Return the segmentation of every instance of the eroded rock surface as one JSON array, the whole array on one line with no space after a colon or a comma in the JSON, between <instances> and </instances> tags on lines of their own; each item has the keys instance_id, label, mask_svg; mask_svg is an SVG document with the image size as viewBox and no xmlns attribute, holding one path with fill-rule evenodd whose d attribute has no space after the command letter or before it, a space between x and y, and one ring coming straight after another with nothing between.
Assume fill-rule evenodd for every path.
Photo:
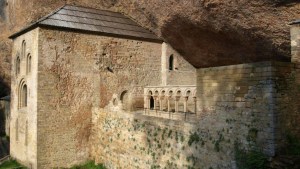
<instances>
[{"instance_id":1,"label":"eroded rock surface","mask_svg":"<svg viewBox=\"0 0 300 169\"><path fill-rule=\"evenodd\" d=\"M290 61L289 22L300 17L300 4L298 0L255 0L251 1L245 0L170 0L166 1L148 0L68 0L64 1L56 0L33 0L29 1L17 0L0 0L0 55L1 59L0 66L0 82L9 86L10 70L11 41L7 37L18 30L66 3L102 9L106 9L121 12L132 18L143 26L151 30L170 44L192 64L196 67L204 67L225 65L269 60Z\"/></svg>"}]
</instances>

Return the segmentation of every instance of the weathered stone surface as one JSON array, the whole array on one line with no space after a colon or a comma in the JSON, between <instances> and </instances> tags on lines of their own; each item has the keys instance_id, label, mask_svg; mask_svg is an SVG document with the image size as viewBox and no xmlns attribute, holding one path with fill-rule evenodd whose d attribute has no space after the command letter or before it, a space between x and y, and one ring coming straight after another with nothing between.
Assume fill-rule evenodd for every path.
<instances>
[{"instance_id":1,"label":"weathered stone surface","mask_svg":"<svg viewBox=\"0 0 300 169\"><path fill-rule=\"evenodd\" d=\"M257 60L252 55L261 59L286 59L284 38L280 37L276 43L272 40L264 45L256 45L257 37L270 38L264 31L270 28L254 30L252 36L241 38L244 30L238 23L235 31L230 31L232 20L220 21L216 14L216 21L205 22L198 33L209 33L202 37L196 36L187 40L180 34L183 30L188 33L198 30L186 23L187 28L181 30L181 20L169 13L171 22L163 22L165 18L159 18L156 32L164 37L168 41L170 37L176 37L171 43L176 49L185 48L189 43L198 45L200 51L193 53L193 50L179 50L175 52L172 48L168 48L163 56L161 44L157 43L94 35L68 31L38 28L15 39L12 55L12 119L11 123L12 155L25 165L35 168L46 168L67 167L92 159L104 163L110 168L148 168L153 167L182 168L194 167L205 168L236 168L234 146L237 142L241 149L248 150L255 148L270 156L285 152L284 148L288 143L286 139L287 132L295 136L300 136L299 117L299 65L279 62L265 62L195 69L186 60L198 67L205 67L207 63L215 63L221 58L216 53L222 53L235 59L224 58L218 65L237 63ZM162 86L165 85L190 85L197 86L197 113L187 115L173 112L172 115L155 113L143 114L144 98L143 91L144 86ZM23 39L27 42L26 53L31 53L33 58L31 75L26 73L26 57L21 57L21 73L16 75L16 58L20 52ZM24 80L29 87L28 107L18 108L19 85ZM139 13L140 11L123 9L122 6L134 5L134 9L143 5L144 1L124 4L122 0L98 5L107 5L113 9ZM209 61L202 60L200 65L193 58L207 57L200 47L210 41L216 49L207 45L212 54ZM194 9L197 15L197 10L187 4L185 24L188 20L203 22L189 10ZM227 6L233 3L224 4L216 0L215 3L204 3L211 11L225 12L229 11L218 10L217 6ZM168 71L167 59L172 54L177 57L175 70ZM270 2L258 1L259 9L273 9ZM168 13L166 2L154 3L152 7L159 5ZM31 15L38 16L34 13L45 12L47 8L39 8ZM280 15L281 21L291 16L284 13ZM141 20L145 25L152 26L151 22L145 24L148 19L152 22L152 18ZM242 43L229 35L236 35L246 43ZM178 6L178 11L183 13L179 5L184 2L178 1L174 6ZM297 7L277 7L292 11ZM172 28L170 32L163 32L165 27ZM275 32L276 36L283 35L283 32ZM215 27L206 27L212 22ZM56 6L57 1L52 5L49 9ZM242 5L248 8L251 3ZM196 44L193 38L200 39ZM80 3L88 5L90 1ZM265 21L258 17L256 21ZM265 18L272 17L266 13ZM245 12L250 9L240 9ZM20 5L20 1L13 2ZM249 24L249 20L242 20ZM39 6L40 0L35 5ZM196 17L192 20L189 16ZM245 58L241 57L243 52Z\"/></svg>"},{"instance_id":2,"label":"weathered stone surface","mask_svg":"<svg viewBox=\"0 0 300 169\"><path fill-rule=\"evenodd\" d=\"M11 72L13 76L11 82L12 87L11 96L11 101L10 140L10 145L11 149L10 153L12 157L18 157L19 161L28 166L36 167L37 159L37 98L37 88L38 82L37 78L38 64L38 28L32 31L25 34L21 37L16 38L14 44L12 54L12 60L15 60L12 63L12 68ZM27 96L27 107L20 106L21 98L20 90L20 86L22 82L26 83L28 87ZM31 66L31 73L27 72L27 55L31 55L32 59ZM24 56L21 51L22 45L23 40L26 40L26 44L27 44ZM16 61L18 56L20 59L20 71L17 75L17 70Z\"/></svg>"},{"instance_id":3,"label":"weathered stone surface","mask_svg":"<svg viewBox=\"0 0 300 169\"><path fill-rule=\"evenodd\" d=\"M161 84L161 43L125 39L112 37L100 36L56 30L37 28L36 29L15 39L13 57L14 61L20 54L22 41L27 42L26 53L31 53L33 58L32 73L26 75L26 58L21 58L21 73L16 75L16 62L13 61L12 96L12 119L11 126L19 126L12 128L11 133L15 133L12 137L12 156L16 157L23 164L37 168L68 167L86 161L89 157L89 140L92 123L92 110L99 107L110 107L119 110L119 106L127 96L129 101L127 106L129 110L143 109L143 86ZM18 108L20 98L19 91L19 84L24 78L30 94L28 107ZM24 143L26 137L30 138L29 146ZM26 119L31 121L26 129ZM32 135L26 134L28 129ZM120 103L114 106L114 102ZM35 144L35 148L30 147ZM27 155L31 157L27 159Z\"/></svg>"},{"instance_id":4,"label":"weathered stone surface","mask_svg":"<svg viewBox=\"0 0 300 169\"><path fill-rule=\"evenodd\" d=\"M1 59L6 61L1 63L1 74L4 78L6 84L8 84L10 75L8 70L10 61L11 45L7 38L11 33L16 31L35 20L57 8L65 3L94 7L102 9L108 9L123 12L144 26L154 31L169 43L191 63L197 67L203 67L241 63L265 60L290 60L289 29L287 23L299 17L299 10L300 6L297 0L281 1L260 0L250 1L244 0L240 1L200 0L193 0L189 1L181 0L158 1L154 0L148 1L142 0L116 0L112 1L104 0L69 0L65 1L53 0L46 1L42 0L34 0L26 2L22 0L16 0L12 1L2 0L0 5L1 9L0 25L1 33L0 37L1 41L0 47L2 48L0 55Z\"/></svg>"},{"instance_id":5,"label":"weathered stone surface","mask_svg":"<svg viewBox=\"0 0 300 169\"><path fill-rule=\"evenodd\" d=\"M287 106L287 102L291 103L300 92L295 89L297 85L293 74L297 71L293 64L273 62L262 62L259 63L197 69L197 90L197 115L193 114L171 113L157 112L153 111L145 114L141 113L129 114L121 112L112 113L109 108L94 110L91 140L91 155L98 163L104 163L110 168L124 167L131 168L150 168L156 166L170 168L186 168L190 167L199 168L236 168L236 157L234 147L238 143L240 149L249 150L255 149L264 152L267 156L272 157L277 154L281 154L286 144L286 134L291 133L295 136L299 136L299 127L295 124L300 115L298 111L290 112L297 107L298 103Z\"/></svg>"}]
</instances>

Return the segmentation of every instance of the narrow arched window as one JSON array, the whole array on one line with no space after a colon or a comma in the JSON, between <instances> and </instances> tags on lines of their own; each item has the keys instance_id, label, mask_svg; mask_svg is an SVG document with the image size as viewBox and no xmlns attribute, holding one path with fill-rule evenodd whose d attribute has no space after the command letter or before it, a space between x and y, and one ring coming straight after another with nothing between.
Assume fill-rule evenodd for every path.
<instances>
[{"instance_id":1,"label":"narrow arched window","mask_svg":"<svg viewBox=\"0 0 300 169\"><path fill-rule=\"evenodd\" d=\"M20 85L19 83L18 96L18 108L27 107L28 97L28 91L26 83L24 80L21 80Z\"/></svg>"},{"instance_id":2,"label":"narrow arched window","mask_svg":"<svg viewBox=\"0 0 300 169\"><path fill-rule=\"evenodd\" d=\"M172 54L169 58L169 70L173 70L174 68L174 58Z\"/></svg>"},{"instance_id":3,"label":"narrow arched window","mask_svg":"<svg viewBox=\"0 0 300 169\"><path fill-rule=\"evenodd\" d=\"M26 43L24 39L22 42L22 51L21 52L22 58L25 58L26 52Z\"/></svg>"},{"instance_id":4,"label":"narrow arched window","mask_svg":"<svg viewBox=\"0 0 300 169\"><path fill-rule=\"evenodd\" d=\"M20 57L18 56L16 60L16 75L20 74Z\"/></svg>"},{"instance_id":5,"label":"narrow arched window","mask_svg":"<svg viewBox=\"0 0 300 169\"><path fill-rule=\"evenodd\" d=\"M26 70L27 74L31 72L31 56L32 55L28 54L27 59Z\"/></svg>"},{"instance_id":6,"label":"narrow arched window","mask_svg":"<svg viewBox=\"0 0 300 169\"><path fill-rule=\"evenodd\" d=\"M22 107L27 107L27 93L28 95L27 90L27 86L28 85L24 84L22 90Z\"/></svg>"},{"instance_id":7,"label":"narrow arched window","mask_svg":"<svg viewBox=\"0 0 300 169\"><path fill-rule=\"evenodd\" d=\"M150 98L150 109L154 109L154 97L152 95Z\"/></svg>"}]
</instances>

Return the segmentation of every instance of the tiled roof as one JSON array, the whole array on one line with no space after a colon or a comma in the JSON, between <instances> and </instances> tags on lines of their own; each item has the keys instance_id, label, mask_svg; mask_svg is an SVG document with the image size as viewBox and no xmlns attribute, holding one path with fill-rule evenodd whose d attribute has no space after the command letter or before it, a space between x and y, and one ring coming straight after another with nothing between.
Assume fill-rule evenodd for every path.
<instances>
[{"instance_id":1,"label":"tiled roof","mask_svg":"<svg viewBox=\"0 0 300 169\"><path fill-rule=\"evenodd\" d=\"M16 33L10 36L11 39L18 36L37 26L47 26L68 29L91 32L94 33L101 33L109 35L130 37L133 38L139 38L144 39L161 41L154 33L142 27L133 21L129 18L120 13L109 11L95 9L83 7L69 5L65 5L54 12L42 18L36 22Z\"/></svg>"}]
</instances>

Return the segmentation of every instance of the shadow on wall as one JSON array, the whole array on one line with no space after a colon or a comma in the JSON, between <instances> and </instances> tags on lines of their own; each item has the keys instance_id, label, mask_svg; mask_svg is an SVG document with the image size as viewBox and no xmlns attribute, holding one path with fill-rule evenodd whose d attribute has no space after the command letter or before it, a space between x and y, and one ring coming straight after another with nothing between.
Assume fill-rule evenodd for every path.
<instances>
[{"instance_id":1,"label":"shadow on wall","mask_svg":"<svg viewBox=\"0 0 300 169\"><path fill-rule=\"evenodd\" d=\"M6 125L5 120L5 109L4 105L0 103L0 137L3 136L7 135L5 133L5 123Z\"/></svg>"},{"instance_id":2,"label":"shadow on wall","mask_svg":"<svg viewBox=\"0 0 300 169\"><path fill-rule=\"evenodd\" d=\"M1 76L0 77L0 97L3 97L9 94L10 88L9 87Z\"/></svg>"},{"instance_id":3,"label":"shadow on wall","mask_svg":"<svg viewBox=\"0 0 300 169\"><path fill-rule=\"evenodd\" d=\"M162 35L169 44L175 49L190 63L197 68L203 67L218 66L247 63L270 60L285 61L290 61L290 55L284 52L288 50L289 44L285 44L280 47L275 47L271 40L258 36L255 29L250 30L246 30L240 27L236 27L234 28L224 21L223 26L218 30L214 29L212 21L204 21L199 25L192 23L184 17L174 15L162 28Z\"/></svg>"},{"instance_id":4,"label":"shadow on wall","mask_svg":"<svg viewBox=\"0 0 300 169\"><path fill-rule=\"evenodd\" d=\"M276 5L275 3L276 8L277 7L286 6L291 6L297 4L295 3L299 3L299 0L275 0ZM272 1L274 0L270 0Z\"/></svg>"}]
</instances>

